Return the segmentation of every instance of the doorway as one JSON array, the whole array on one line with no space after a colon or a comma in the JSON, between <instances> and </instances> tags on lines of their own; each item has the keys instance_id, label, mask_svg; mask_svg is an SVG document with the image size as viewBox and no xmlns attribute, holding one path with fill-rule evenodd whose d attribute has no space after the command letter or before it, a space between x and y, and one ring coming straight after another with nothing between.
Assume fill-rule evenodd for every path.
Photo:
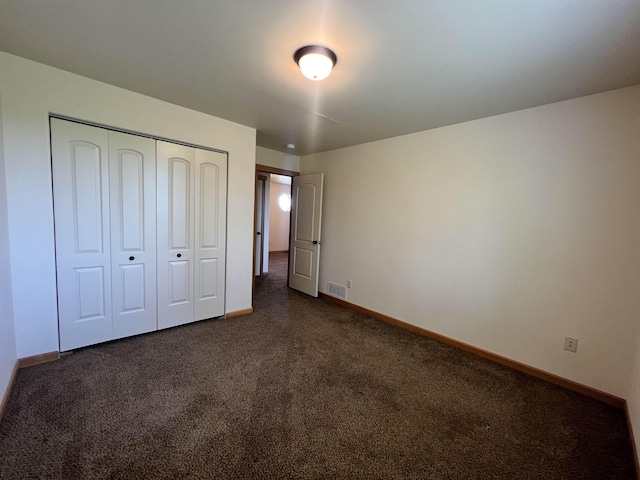
<instances>
[{"instance_id":1,"label":"doorway","mask_svg":"<svg viewBox=\"0 0 640 480\"><path fill-rule=\"evenodd\" d=\"M292 171L261 165L256 165L256 173L254 230L253 293L264 284L265 279L269 278L271 282L282 283L282 288L287 288L288 272L288 254L289 246L291 203L291 183L292 177L298 176L299 172Z\"/></svg>"},{"instance_id":2,"label":"doorway","mask_svg":"<svg viewBox=\"0 0 640 480\"><path fill-rule=\"evenodd\" d=\"M268 258L269 246L268 219L269 211L268 200L270 183L269 180L269 174L258 173L256 180L255 219L255 225L254 230L255 234L254 269L254 276L259 277L266 271L268 271ZM267 267L265 270L265 251L267 256Z\"/></svg>"}]
</instances>

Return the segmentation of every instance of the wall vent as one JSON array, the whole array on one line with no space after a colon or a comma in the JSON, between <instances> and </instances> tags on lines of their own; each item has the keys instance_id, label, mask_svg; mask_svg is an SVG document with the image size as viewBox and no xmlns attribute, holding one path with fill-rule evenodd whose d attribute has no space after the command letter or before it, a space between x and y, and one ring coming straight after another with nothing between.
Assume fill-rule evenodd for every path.
<instances>
[{"instance_id":1,"label":"wall vent","mask_svg":"<svg viewBox=\"0 0 640 480\"><path fill-rule=\"evenodd\" d=\"M332 282L328 282L328 294L342 299L346 299L347 288L345 286L337 284Z\"/></svg>"}]
</instances>

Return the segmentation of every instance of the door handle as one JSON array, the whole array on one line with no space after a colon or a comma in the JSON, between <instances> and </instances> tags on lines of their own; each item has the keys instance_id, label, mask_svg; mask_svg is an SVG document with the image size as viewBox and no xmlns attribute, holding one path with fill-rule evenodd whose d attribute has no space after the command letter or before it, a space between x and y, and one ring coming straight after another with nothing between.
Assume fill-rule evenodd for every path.
<instances>
[{"instance_id":1,"label":"door handle","mask_svg":"<svg viewBox=\"0 0 640 480\"><path fill-rule=\"evenodd\" d=\"M320 245L321 243L320 241L314 240L312 243L315 245Z\"/></svg>"},{"instance_id":2,"label":"door handle","mask_svg":"<svg viewBox=\"0 0 640 480\"><path fill-rule=\"evenodd\" d=\"M261 232L257 232L257 235L261 235Z\"/></svg>"},{"instance_id":3,"label":"door handle","mask_svg":"<svg viewBox=\"0 0 640 480\"><path fill-rule=\"evenodd\" d=\"M135 257L134 256L130 256L129 259L131 261L135 260Z\"/></svg>"},{"instance_id":4,"label":"door handle","mask_svg":"<svg viewBox=\"0 0 640 480\"><path fill-rule=\"evenodd\" d=\"M179 258L182 256L179 252L177 255L178 259Z\"/></svg>"}]
</instances>

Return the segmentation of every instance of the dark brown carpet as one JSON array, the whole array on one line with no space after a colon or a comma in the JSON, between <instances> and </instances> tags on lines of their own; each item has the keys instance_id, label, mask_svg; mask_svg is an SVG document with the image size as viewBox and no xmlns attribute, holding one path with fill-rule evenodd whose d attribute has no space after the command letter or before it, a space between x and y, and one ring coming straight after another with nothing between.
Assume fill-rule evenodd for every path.
<instances>
[{"instance_id":1,"label":"dark brown carpet","mask_svg":"<svg viewBox=\"0 0 640 480\"><path fill-rule=\"evenodd\" d=\"M48 479L101 478L124 479L529 479L633 479L632 455L623 413L595 401L334 305L290 291L284 286L286 258L281 255L273 260L272 271L259 282L253 315L235 319L208 321L83 349L59 361L21 370L0 429L0 478L5 479L44 478Z\"/></svg>"}]
</instances>

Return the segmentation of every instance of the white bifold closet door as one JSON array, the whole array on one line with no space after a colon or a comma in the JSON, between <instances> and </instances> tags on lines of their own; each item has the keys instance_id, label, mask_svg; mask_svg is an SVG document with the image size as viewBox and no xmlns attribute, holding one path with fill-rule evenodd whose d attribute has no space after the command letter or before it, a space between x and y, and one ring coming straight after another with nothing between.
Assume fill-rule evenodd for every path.
<instances>
[{"instance_id":1,"label":"white bifold closet door","mask_svg":"<svg viewBox=\"0 0 640 480\"><path fill-rule=\"evenodd\" d=\"M52 164L53 180L60 346L63 351L156 329L155 162L155 140L51 118Z\"/></svg>"},{"instance_id":2,"label":"white bifold closet door","mask_svg":"<svg viewBox=\"0 0 640 480\"><path fill-rule=\"evenodd\" d=\"M157 240L158 278L158 329L166 328L190 322L224 315L226 218L226 193L227 163L225 154L170 143L157 141L157 188L158 236Z\"/></svg>"},{"instance_id":3,"label":"white bifold closet door","mask_svg":"<svg viewBox=\"0 0 640 480\"><path fill-rule=\"evenodd\" d=\"M156 291L156 200L155 141L151 139L117 132L109 131L109 144L111 235L111 248L113 324L113 339L157 330Z\"/></svg>"}]
</instances>

